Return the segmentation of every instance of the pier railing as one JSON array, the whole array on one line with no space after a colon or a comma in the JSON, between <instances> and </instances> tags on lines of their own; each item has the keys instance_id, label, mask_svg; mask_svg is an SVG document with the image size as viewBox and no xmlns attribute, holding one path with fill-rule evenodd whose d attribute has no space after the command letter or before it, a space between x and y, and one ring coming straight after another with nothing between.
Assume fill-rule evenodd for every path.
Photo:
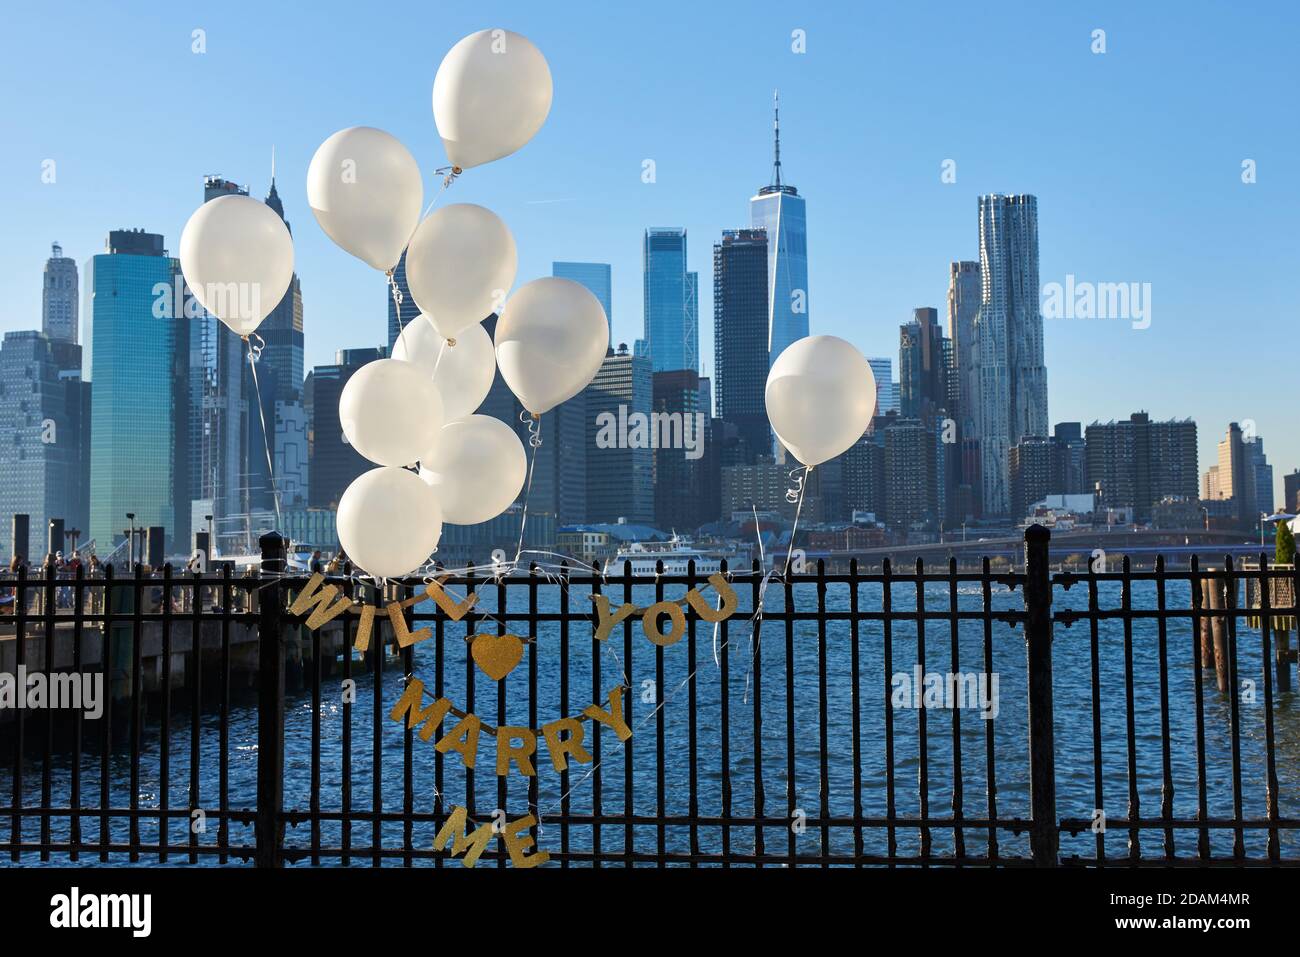
<instances>
[{"instance_id":1,"label":"pier railing","mask_svg":"<svg viewBox=\"0 0 1300 957\"><path fill-rule=\"evenodd\" d=\"M1300 728L1289 672L1295 657L1276 622L1295 618L1295 607L1270 607L1270 596L1297 594L1296 568L1217 566L1139 571L1095 561L1086 574L1052 573L1046 528L1026 532L1024 561L1007 571L924 565L830 574L823 565L722 570L735 610L707 574L610 575L565 565L439 577L436 587L459 612L432 603L427 581L390 582L381 590L344 575L326 579L356 605L317 628L291 609L309 581L284 570L284 541L267 535L257 577L137 570L129 576L57 578L44 571L0 582L15 598L0 615L0 673L16 696L0 712L0 852L10 861L417 865L463 864L475 827L491 826L479 856L488 867L520 862L501 834L525 832L552 866L1003 866L1300 864L1300 792L1292 755ZM81 677L82 707L40 706L31 688L70 693ZM1264 608L1240 607L1239 587L1249 576ZM98 714L87 708L93 681L101 683Z\"/></svg>"}]
</instances>

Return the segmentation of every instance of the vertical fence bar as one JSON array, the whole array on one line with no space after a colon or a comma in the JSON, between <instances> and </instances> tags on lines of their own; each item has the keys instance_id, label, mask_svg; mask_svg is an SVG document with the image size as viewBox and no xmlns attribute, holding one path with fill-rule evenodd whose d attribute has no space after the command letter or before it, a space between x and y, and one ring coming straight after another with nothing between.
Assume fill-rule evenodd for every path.
<instances>
[{"instance_id":1,"label":"vertical fence bar","mask_svg":"<svg viewBox=\"0 0 1300 957\"><path fill-rule=\"evenodd\" d=\"M264 868L276 868L282 865L282 825L284 750L284 650L283 646L280 575L284 573L286 541L274 530L258 539L262 554L261 575L269 578L258 591L259 672L258 677L258 761L256 827L256 866Z\"/></svg>"},{"instance_id":2,"label":"vertical fence bar","mask_svg":"<svg viewBox=\"0 0 1300 957\"><path fill-rule=\"evenodd\" d=\"M985 721L986 795L987 812L990 823L988 832L987 853L990 860L996 860L999 854L997 828L997 784L994 721ZM984 557L981 564L981 586L984 666L986 675L993 676L992 627L993 623L991 589L990 558Z\"/></svg>"},{"instance_id":3,"label":"vertical fence bar","mask_svg":"<svg viewBox=\"0 0 1300 957\"><path fill-rule=\"evenodd\" d=\"M831 811L830 802L828 723L829 710L827 647L826 596L827 591L825 561L819 558L817 562L818 661L819 671L818 689L819 777L821 836L820 855L824 866L828 867L831 852L829 819Z\"/></svg>"},{"instance_id":4,"label":"vertical fence bar","mask_svg":"<svg viewBox=\"0 0 1300 957\"><path fill-rule=\"evenodd\" d=\"M48 862L50 858L48 847L51 840L52 817L50 811L52 804L52 765L54 745L54 707L47 707L43 751L40 806L42 810L40 826L41 861ZM52 554L43 568L46 580L43 592L43 639L44 649L42 667L48 682L54 679L55 634L57 625L57 572Z\"/></svg>"},{"instance_id":5,"label":"vertical fence bar","mask_svg":"<svg viewBox=\"0 0 1300 957\"><path fill-rule=\"evenodd\" d=\"M1105 815L1105 789L1103 771L1101 700L1100 642L1099 635L1100 622L1097 571L1097 563L1105 560L1100 555L1089 559L1088 596L1090 679L1091 694L1090 698L1093 766L1094 814ZM1105 866L1107 854L1106 849L1106 830L1103 816L1100 827L1094 824L1096 861L1098 866Z\"/></svg>"},{"instance_id":6,"label":"vertical fence bar","mask_svg":"<svg viewBox=\"0 0 1300 957\"><path fill-rule=\"evenodd\" d=\"M731 831L729 823L732 815L732 795L730 745L730 670L729 666L731 651L729 641L728 618L712 625L720 634L719 655L720 661L719 678L721 773L721 813L723 822L721 830L722 852L722 868L729 868L731 860ZM723 559L720 564L719 574L730 581L727 561Z\"/></svg>"},{"instance_id":7,"label":"vertical fence bar","mask_svg":"<svg viewBox=\"0 0 1300 957\"><path fill-rule=\"evenodd\" d=\"M849 587L851 678L850 696L852 712L851 719L852 752L854 864L861 868L864 851L863 828L861 736L860 666L859 601L858 561L854 556L849 563Z\"/></svg>"},{"instance_id":8,"label":"vertical fence bar","mask_svg":"<svg viewBox=\"0 0 1300 957\"><path fill-rule=\"evenodd\" d=\"M1162 737L1162 782L1161 817L1168 821L1173 817L1173 799L1174 787L1172 773L1167 641L1165 560L1163 554L1156 557L1156 567L1158 647ZM1164 852L1166 859L1172 859L1175 855L1174 830L1170 825L1165 828Z\"/></svg>"},{"instance_id":9,"label":"vertical fence bar","mask_svg":"<svg viewBox=\"0 0 1300 957\"><path fill-rule=\"evenodd\" d=\"M70 858L73 862L78 861L81 842L81 768L83 742L83 724L84 708L78 708L73 715L73 760L70 772L70 783L71 791L69 805L72 811L69 822L71 851ZM85 594L84 590L85 564L79 561L76 569L73 599L73 673L80 678L83 674L84 663L83 658L82 637ZM102 685L100 693L102 698L107 692L107 685Z\"/></svg>"},{"instance_id":10,"label":"vertical fence bar","mask_svg":"<svg viewBox=\"0 0 1300 957\"><path fill-rule=\"evenodd\" d=\"M917 716L918 781L919 801L919 812L922 823L920 830L920 853L923 863L928 863L932 849L932 833L928 825L929 808L928 723L926 709L923 705L915 709ZM915 578L916 659L923 688L926 671L925 578L923 559L917 557L914 570Z\"/></svg>"},{"instance_id":11,"label":"vertical fence bar","mask_svg":"<svg viewBox=\"0 0 1300 957\"><path fill-rule=\"evenodd\" d=\"M1266 773L1266 812L1269 824L1267 840L1267 852L1270 863L1277 863L1280 856L1278 822L1278 781L1275 758L1275 734L1273 714L1273 693L1271 639L1271 595L1267 556L1261 552L1259 560L1261 646L1261 659L1263 670Z\"/></svg>"},{"instance_id":12,"label":"vertical fence bar","mask_svg":"<svg viewBox=\"0 0 1300 957\"><path fill-rule=\"evenodd\" d=\"M10 831L11 857L12 862L19 862L22 833L23 779L24 762L25 708L18 708L15 712L12 789L12 811ZM25 665L26 659L26 624L27 610L26 565L19 565L15 591L15 681ZM101 827L107 828L106 817Z\"/></svg>"},{"instance_id":13,"label":"vertical fence bar","mask_svg":"<svg viewBox=\"0 0 1300 957\"><path fill-rule=\"evenodd\" d=\"M1031 851L1035 866L1053 867L1058 865L1059 836L1056 813L1053 725L1051 581L1049 563L1050 531L1036 523L1025 530L1025 582L1023 590L1028 673L1028 709L1031 821L1030 837Z\"/></svg>"},{"instance_id":14,"label":"vertical fence bar","mask_svg":"<svg viewBox=\"0 0 1300 957\"><path fill-rule=\"evenodd\" d=\"M1128 800L1126 815L1129 821L1129 833L1128 848L1130 861L1137 862L1141 857L1141 833L1138 824L1141 814L1137 770L1135 699L1132 614L1132 593L1131 562L1129 556L1125 555L1122 560L1122 583L1121 602L1124 642L1126 732L1127 752Z\"/></svg>"},{"instance_id":15,"label":"vertical fence bar","mask_svg":"<svg viewBox=\"0 0 1300 957\"><path fill-rule=\"evenodd\" d=\"M1227 677L1230 705L1230 717L1234 832L1233 855L1239 861L1245 857L1244 832L1242 827L1243 815L1239 687L1237 665L1237 579L1232 555L1226 555L1225 560L1225 597L1224 608L1227 655Z\"/></svg>"},{"instance_id":16,"label":"vertical fence bar","mask_svg":"<svg viewBox=\"0 0 1300 957\"><path fill-rule=\"evenodd\" d=\"M882 563L883 688L882 696L885 737L886 785L887 854L890 868L894 866L897 851L896 816L896 794L894 740L894 715L891 703L893 666L892 639L893 635L892 584L892 563L887 556Z\"/></svg>"},{"instance_id":17,"label":"vertical fence bar","mask_svg":"<svg viewBox=\"0 0 1300 957\"><path fill-rule=\"evenodd\" d=\"M966 856L964 831L961 825L964 813L964 803L962 761L961 702L957 701L951 711L952 718L953 782L951 805L954 821L954 856L959 861ZM960 638L957 567L956 557L950 557L949 562L950 663L952 675L961 675L960 660Z\"/></svg>"},{"instance_id":18,"label":"vertical fence bar","mask_svg":"<svg viewBox=\"0 0 1300 957\"><path fill-rule=\"evenodd\" d=\"M203 609L203 596L199 569L197 565L192 570L190 579L191 589L190 621L191 635L190 666L187 672L190 683L190 729L188 807L186 827L188 832L189 864L198 864L198 843L199 833L194 824L194 812L200 808L201 756L200 744L202 684L202 639L201 616Z\"/></svg>"},{"instance_id":19,"label":"vertical fence bar","mask_svg":"<svg viewBox=\"0 0 1300 957\"><path fill-rule=\"evenodd\" d=\"M1190 580L1193 624L1192 635L1192 646L1196 735L1198 820L1204 824L1208 817L1208 804L1205 747L1204 710L1204 679L1203 670L1205 663L1202 645L1201 629L1203 625L1202 610L1205 605L1202 582L1210 580L1199 577L1199 556L1193 555L1190 561ZM1210 853L1209 832L1207 827L1201 826L1198 836L1198 857L1203 860L1208 858Z\"/></svg>"},{"instance_id":20,"label":"vertical fence bar","mask_svg":"<svg viewBox=\"0 0 1300 957\"><path fill-rule=\"evenodd\" d=\"M761 630L763 619L762 607L763 597L762 572L758 561L752 561L751 568L753 623L752 627L750 672L753 678L752 723L753 777L755 832L755 844L754 851L756 867L762 869L765 849L765 836L763 822L766 813L765 790L763 774L762 671Z\"/></svg>"}]
</instances>

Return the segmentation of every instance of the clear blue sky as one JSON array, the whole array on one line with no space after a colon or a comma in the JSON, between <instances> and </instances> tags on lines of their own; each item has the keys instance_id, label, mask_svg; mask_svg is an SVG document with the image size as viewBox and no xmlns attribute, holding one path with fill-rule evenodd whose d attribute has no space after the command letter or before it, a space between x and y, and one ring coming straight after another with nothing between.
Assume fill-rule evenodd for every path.
<instances>
[{"instance_id":1,"label":"clear blue sky","mask_svg":"<svg viewBox=\"0 0 1300 957\"><path fill-rule=\"evenodd\" d=\"M549 122L523 152L463 176L448 198L487 204L512 226L520 251L520 282L549 273L552 259L612 262L614 340L630 342L641 333L640 233L648 224L688 227L691 266L701 274L701 355L711 357L711 245L721 228L748 225L747 199L770 175L770 93L781 88L785 176L808 200L811 331L842 335L870 355L897 355L898 326L916 305L944 306L948 261L977 255L976 197L983 192L1033 192L1039 200L1042 281L1151 282L1152 325L1137 331L1124 321L1048 320L1046 340L1051 421L1109 419L1144 408L1157 418L1192 416L1200 427L1202 472L1229 420L1255 420L1277 478L1300 465L1297 263L1300 259L1300 58L1294 54L1300 14L1293 3L852 3L661 3L417 3L29 4L9 10L0 48L0 222L0 330L39 324L41 269L53 239L80 263L100 250L109 228L138 226L163 233L174 253L185 219L200 202L202 174L219 173L265 195L274 144L279 186L293 228L304 297L308 364L328 362L336 349L383 342L386 322L383 279L327 241L305 205L305 171L316 146L335 129L362 124L382 127L402 139L425 167L427 191L445 160L430 112L430 87L443 52L469 31L498 25L529 35L550 60L556 92ZM1241 162L1257 162L1258 183L1241 183ZM956 184L939 181L943 160L956 160ZM1091 32L1105 29L1107 53L1091 53ZM195 28L206 30L207 53L190 52ZM646 158L656 160L657 183L640 181ZM56 160L57 182L40 181L45 159ZM806 30L806 54L791 52L795 29Z\"/></svg>"}]
</instances>

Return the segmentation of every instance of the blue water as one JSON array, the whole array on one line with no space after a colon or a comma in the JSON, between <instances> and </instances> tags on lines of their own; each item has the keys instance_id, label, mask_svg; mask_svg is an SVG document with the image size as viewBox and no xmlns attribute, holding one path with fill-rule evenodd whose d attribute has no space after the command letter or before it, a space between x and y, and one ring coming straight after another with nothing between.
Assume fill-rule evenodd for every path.
<instances>
[{"instance_id":1,"label":"blue water","mask_svg":"<svg viewBox=\"0 0 1300 957\"><path fill-rule=\"evenodd\" d=\"M609 641L596 646L586 625L570 623L568 705L561 703L559 624L544 623L502 688L468 665L467 634L497 626L447 622L442 642L445 692L460 709L468 706L467 673L474 675L473 710L486 722L527 726L577 714L592 701L592 667L599 659L601 699L627 676L626 717L634 733L627 747L586 721L588 748L599 735L599 765L571 765L567 797L570 813L591 814L597 778L605 814L624 811L627 764L633 769L632 810L638 815L690 813L690 720L688 675L695 675L696 798L701 816L719 816L722 810L721 701L729 701L731 816L754 816L756 779L763 786L765 815L780 821L761 829L766 854L810 856L854 853L854 829L835 825L824 835L817 817L854 814L850 622L796 622L788 659L785 622L766 619L756 653L749 619L750 587L742 585L741 610L716 637L731 672L725 689L714 656L714 626L698 622L693 652L687 638L658 652L633 618L629 653L621 624ZM959 720L963 815L974 820L987 817L986 723L974 710L893 710L895 814L904 818L921 814L919 724L925 720L928 814L950 818L954 796L953 720ZM547 818L561 811L562 784L539 740L536 801L518 772L496 778L494 737L482 735L471 789L459 755L438 756L431 745L414 738L412 806L419 813L465 804L481 822L502 808L507 819L539 814L541 849L559 851L562 828ZM1055 628L1054 677L1058 816L1091 820L1095 810L1089 625ZM998 818L1029 818L1025 651L1021 629L993 624L992 659L999 681L999 712L994 722ZM882 622L859 621L860 807L866 818L884 818L887 809L886 692ZM1126 817L1129 799L1123 623L1117 620L1099 624L1102 809L1109 820ZM1136 620L1132 636L1136 782L1142 817L1159 816L1163 776L1157 628L1151 620ZM1195 818L1197 767L1191 623L1185 620L1167 625L1170 762L1174 817ZM1254 682L1255 701L1240 700L1242 811L1247 818L1264 819L1267 776L1261 635L1243 624L1238 627L1238 678ZM1229 701L1206 671L1204 712L1207 800L1210 817L1232 816L1233 804ZM1300 696L1275 694L1273 711L1279 814L1300 818ZM356 703L350 708L352 809L371 810L375 679L356 663ZM338 675L323 681L319 807L326 812L342 808L344 708ZM291 692L286 711L286 810L311 807L311 694ZM240 810L256 806L256 710L244 700L231 711L228 806ZM383 812L402 811L405 731L386 716L400 693L402 670L394 667L380 675ZM983 672L984 624L962 621L955 670L948 622L926 620L924 670ZM180 697L172 707L170 806L185 807L189 782L190 718ZM138 798L142 807L158 807L161 791L157 708L145 726ZM207 709L202 716L200 804L215 811L219 754L217 713ZM892 624L892 673L911 672L918 659L915 620ZM82 758L83 807L97 807L100 769L96 738ZM111 758L112 805L129 802L129 757L124 745ZM432 690L435 679L435 639L414 647L415 674ZM42 760L29 743L23 803L39 803ZM71 757L60 754L50 767L56 805L67 805ZM898 855L920 854L924 835L917 826L899 826L893 831ZM1061 835L1061 856L1096 856L1096 835ZM663 846L672 854L691 850L691 828L673 823L663 828ZM731 853L753 854L758 836L754 825L730 827ZM997 830L999 855L1027 857L1028 835ZM354 860L368 861L372 825L368 821L351 824ZM1129 831L1115 825L1103 833L1108 858L1129 854ZM722 827L700 824L694 835L701 853L722 851ZM955 827L929 825L932 854L954 853ZM819 658L825 646L826 770L822 781ZM655 852L661 829L637 823L633 835L636 852ZM967 855L988 854L988 830L962 826ZM787 776L787 681L793 686L794 777ZM861 833L866 854L887 853L886 828L869 827ZM895 613L916 609L916 585L897 584L892 596ZM1055 609L1086 608L1086 588L1055 591ZM623 853L622 823L601 826L602 852ZM384 822L382 845L399 851L407 846L402 822ZM1195 855L1198 830L1182 827L1173 832L1178 856ZM981 610L981 588L965 582L957 590L960 610ZM848 611L849 585L827 585L826 609ZM430 849L435 830L431 822L412 825L410 848ZM1148 857L1163 854L1163 830L1143 830L1140 851ZM1244 835L1247 856L1265 856L1267 831L1250 828ZM861 584L859 610L880 611L882 586ZM568 834L571 850L591 850L592 826L573 825ZM562 597L557 585L538 588L538 610L556 612ZM926 610L947 610L948 584L925 589ZM1155 608L1154 585L1134 583L1134 609ZM1168 607L1189 608L1187 583L1167 584ZM1214 855L1232 854L1232 830L1210 830ZM1018 611L1020 595L995 586L993 607ZM1120 607L1119 583L1099 585L1100 608ZM538 693L532 722L528 692L529 655L536 655ZM286 829L286 847L308 847L310 825ZM816 610L816 586L798 585L796 609ZM323 843L338 848L343 825L330 820L320 824ZM177 818L167 831L170 844L185 845L188 822ZM527 589L511 587L508 611L527 612ZM1296 830L1282 830L1281 855L1300 855ZM231 824L231 843L252 846L252 826ZM567 598L572 611L590 609L586 589L573 588ZM761 684L762 735L754 741L755 689ZM12 787L7 764L0 776L0 803L8 805ZM479 611L498 613L495 588L481 594ZM654 603L654 589L638 586L631 599L641 606ZM83 840L98 840L98 818L83 819ZM657 785L657 743L662 737L664 757L662 796ZM767 610L782 610L780 586L766 592ZM157 822L141 822L141 840L159 840ZM67 839L67 816L52 821L53 839ZM22 836L35 841L40 823L28 819ZM112 824L114 840L126 839L127 823ZM199 843L215 842L215 820ZM680 597L685 589L667 587L666 597Z\"/></svg>"}]
</instances>

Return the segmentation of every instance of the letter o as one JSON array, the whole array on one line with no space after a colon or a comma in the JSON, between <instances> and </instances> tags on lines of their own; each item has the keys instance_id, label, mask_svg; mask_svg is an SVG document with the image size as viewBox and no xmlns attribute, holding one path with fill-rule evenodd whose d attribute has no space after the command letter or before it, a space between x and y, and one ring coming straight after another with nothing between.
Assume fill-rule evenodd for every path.
<instances>
[{"instance_id":1,"label":"letter o","mask_svg":"<svg viewBox=\"0 0 1300 957\"><path fill-rule=\"evenodd\" d=\"M656 645L666 647L680 641L684 633L686 624L684 612L675 602L662 601L648 608L642 616L643 629L647 638ZM662 633L658 628L659 616L666 613L671 621L671 631Z\"/></svg>"}]
</instances>

